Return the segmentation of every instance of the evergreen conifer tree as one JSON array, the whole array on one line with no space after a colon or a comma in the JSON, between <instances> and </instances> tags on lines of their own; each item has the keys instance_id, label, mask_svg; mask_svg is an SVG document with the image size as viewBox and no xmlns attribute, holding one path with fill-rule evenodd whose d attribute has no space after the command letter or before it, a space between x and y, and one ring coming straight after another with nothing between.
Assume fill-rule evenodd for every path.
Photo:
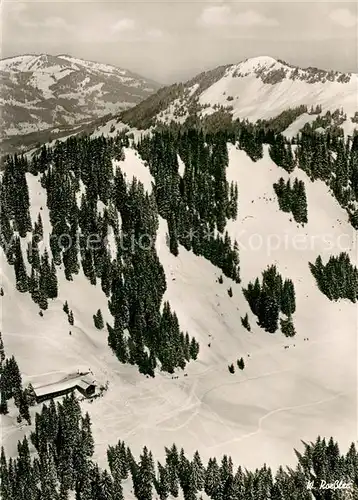
<instances>
[{"instance_id":1,"label":"evergreen conifer tree","mask_svg":"<svg viewBox=\"0 0 358 500\"><path fill-rule=\"evenodd\" d=\"M36 395L33 387L31 383L29 383L25 390L24 389L26 399L28 406L32 406L36 404Z\"/></svg>"},{"instance_id":2,"label":"evergreen conifer tree","mask_svg":"<svg viewBox=\"0 0 358 500\"><path fill-rule=\"evenodd\" d=\"M291 316L290 316L286 319L280 319L280 324L282 332L286 337L292 337L296 334L295 330Z\"/></svg>"},{"instance_id":3,"label":"evergreen conifer tree","mask_svg":"<svg viewBox=\"0 0 358 500\"><path fill-rule=\"evenodd\" d=\"M94 324L97 329L103 329L104 327L104 323L101 311L99 308L97 312L95 315L93 315Z\"/></svg>"},{"instance_id":4,"label":"evergreen conifer tree","mask_svg":"<svg viewBox=\"0 0 358 500\"><path fill-rule=\"evenodd\" d=\"M249 318L247 312L245 316L243 317L245 318L241 318L241 322L244 328L245 328L249 331L251 331L251 327L249 323Z\"/></svg>"},{"instance_id":5,"label":"evergreen conifer tree","mask_svg":"<svg viewBox=\"0 0 358 500\"><path fill-rule=\"evenodd\" d=\"M29 425L31 425L31 419L29 411L29 406L27 398L26 389L25 391L21 391L20 395L19 408L19 414L21 418L22 419L26 420Z\"/></svg>"},{"instance_id":6,"label":"evergreen conifer tree","mask_svg":"<svg viewBox=\"0 0 358 500\"><path fill-rule=\"evenodd\" d=\"M242 370L243 370L245 366L245 364L243 359L241 356L241 358L237 360L237 365L241 371Z\"/></svg>"},{"instance_id":7,"label":"evergreen conifer tree","mask_svg":"<svg viewBox=\"0 0 358 500\"><path fill-rule=\"evenodd\" d=\"M28 280L25 266L24 264L22 252L19 238L16 238L15 243L15 260L14 264L16 279L16 286L17 290L23 293L28 290Z\"/></svg>"}]
</instances>

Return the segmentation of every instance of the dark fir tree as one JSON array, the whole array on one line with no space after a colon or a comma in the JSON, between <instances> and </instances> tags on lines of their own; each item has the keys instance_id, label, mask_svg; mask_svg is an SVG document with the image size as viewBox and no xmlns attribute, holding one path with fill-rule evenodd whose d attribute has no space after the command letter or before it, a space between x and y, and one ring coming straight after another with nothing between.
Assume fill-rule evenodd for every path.
<instances>
[{"instance_id":1,"label":"dark fir tree","mask_svg":"<svg viewBox=\"0 0 358 500\"><path fill-rule=\"evenodd\" d=\"M104 323L101 311L99 308L97 312L95 315L93 315L94 324L97 329L103 329L104 327Z\"/></svg>"},{"instance_id":2,"label":"dark fir tree","mask_svg":"<svg viewBox=\"0 0 358 500\"><path fill-rule=\"evenodd\" d=\"M240 370L243 370L245 366L244 360L241 356L241 358L237 360L237 365Z\"/></svg>"},{"instance_id":3,"label":"dark fir tree","mask_svg":"<svg viewBox=\"0 0 358 500\"><path fill-rule=\"evenodd\" d=\"M246 315L242 318L241 319L242 326L249 331L251 331L251 326L250 326L248 314L246 312Z\"/></svg>"},{"instance_id":4,"label":"dark fir tree","mask_svg":"<svg viewBox=\"0 0 358 500\"><path fill-rule=\"evenodd\" d=\"M74 324L74 316L72 310L70 310L68 316L68 318L69 324L73 326Z\"/></svg>"},{"instance_id":5,"label":"dark fir tree","mask_svg":"<svg viewBox=\"0 0 358 500\"><path fill-rule=\"evenodd\" d=\"M15 258L14 265L16 280L16 286L17 290L23 293L28 290L28 279L21 249L20 238L15 238Z\"/></svg>"},{"instance_id":6,"label":"dark fir tree","mask_svg":"<svg viewBox=\"0 0 358 500\"><path fill-rule=\"evenodd\" d=\"M295 330L291 316L290 315L287 319L281 318L280 321L280 325L282 333L287 337L292 337L296 334Z\"/></svg>"}]
</instances>

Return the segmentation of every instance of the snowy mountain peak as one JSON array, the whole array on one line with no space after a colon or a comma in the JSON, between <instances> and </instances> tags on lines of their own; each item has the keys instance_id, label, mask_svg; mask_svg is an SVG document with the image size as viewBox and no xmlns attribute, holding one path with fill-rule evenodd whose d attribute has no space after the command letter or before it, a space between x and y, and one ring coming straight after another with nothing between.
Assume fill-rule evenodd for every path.
<instances>
[{"instance_id":1,"label":"snowy mountain peak","mask_svg":"<svg viewBox=\"0 0 358 500\"><path fill-rule=\"evenodd\" d=\"M57 55L55 56L47 54L41 54L37 55L25 55L17 56L0 60L0 71L6 71L23 72L41 70L49 68L53 68L53 72L64 67L70 67L75 70L79 70L82 68L93 71L102 71L106 73L124 75L130 77L142 78L128 70L119 68L108 64L99 63L78 58L76 58L66 54ZM158 87L157 83L155 86Z\"/></svg>"},{"instance_id":2,"label":"snowy mountain peak","mask_svg":"<svg viewBox=\"0 0 358 500\"><path fill-rule=\"evenodd\" d=\"M5 138L52 129L56 127L71 126L87 122L109 114L115 113L133 106L150 95L160 87L157 83L125 70L113 66L80 59L67 55L34 54L18 56L1 60L0 65L1 82L0 89L0 104L2 108L2 119L1 128Z\"/></svg>"},{"instance_id":3,"label":"snowy mountain peak","mask_svg":"<svg viewBox=\"0 0 358 500\"><path fill-rule=\"evenodd\" d=\"M244 60L238 64L230 66L227 73L237 77L249 76L252 75L258 77L266 84L274 84L279 83L285 79L292 80L301 80L311 84L316 83L334 82L343 83L348 83L351 79L352 75L349 73L344 73L331 70L329 71L313 67L301 68L280 60L277 60L269 56L261 56Z\"/></svg>"},{"instance_id":4,"label":"snowy mountain peak","mask_svg":"<svg viewBox=\"0 0 358 500\"><path fill-rule=\"evenodd\" d=\"M183 84L169 87L152 96L132 110L128 110L121 115L122 121L138 128L145 128L158 122L165 123L175 122L182 123L190 116L195 115L202 118L219 111L231 114L233 118L247 119L254 122L260 119L271 119L292 108L301 108L300 114L304 114L303 120L310 121L313 115L308 115L311 109L320 109L320 113L335 112L341 115L344 122L343 126L345 133L351 134L355 126L355 113L358 109L357 102L358 75L331 70L329 71L311 67L303 69L269 56L261 56L244 60L236 64L221 66L202 73Z\"/></svg>"},{"instance_id":5,"label":"snowy mountain peak","mask_svg":"<svg viewBox=\"0 0 358 500\"><path fill-rule=\"evenodd\" d=\"M252 71L258 68L260 68L267 67L265 68L271 67L277 64L278 62L277 60L270 56L257 56L259 57L248 58L241 62L236 66L238 66L244 71Z\"/></svg>"},{"instance_id":6,"label":"snowy mountain peak","mask_svg":"<svg viewBox=\"0 0 358 500\"><path fill-rule=\"evenodd\" d=\"M17 56L10 58L0 60L0 71L8 71L21 72L34 71L43 68L57 65L62 66L66 63L58 57L45 54L41 54L39 55L25 55Z\"/></svg>"}]
</instances>

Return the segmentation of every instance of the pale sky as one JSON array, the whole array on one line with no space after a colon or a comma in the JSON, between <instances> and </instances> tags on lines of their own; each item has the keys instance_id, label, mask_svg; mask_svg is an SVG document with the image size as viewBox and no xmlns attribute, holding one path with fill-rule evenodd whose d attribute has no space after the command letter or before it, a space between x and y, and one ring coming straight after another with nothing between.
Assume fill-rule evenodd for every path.
<instances>
[{"instance_id":1,"label":"pale sky","mask_svg":"<svg viewBox=\"0 0 358 500\"><path fill-rule=\"evenodd\" d=\"M1 57L32 53L65 54L111 64L128 69L163 83L185 80L204 70L223 64L238 62L248 57L268 55L305 67L310 66L346 71L357 72L358 11L356 3L312 1L251 2L150 0L112 1L3 1L1 8L2 37L1 44Z\"/></svg>"}]
</instances>

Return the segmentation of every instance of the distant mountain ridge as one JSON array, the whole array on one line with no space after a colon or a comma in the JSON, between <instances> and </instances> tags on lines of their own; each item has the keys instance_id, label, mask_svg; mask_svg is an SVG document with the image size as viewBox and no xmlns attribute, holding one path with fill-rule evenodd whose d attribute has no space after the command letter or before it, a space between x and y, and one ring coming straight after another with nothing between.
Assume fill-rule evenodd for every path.
<instances>
[{"instance_id":1,"label":"distant mountain ridge","mask_svg":"<svg viewBox=\"0 0 358 500\"><path fill-rule=\"evenodd\" d=\"M184 83L177 84L161 89L131 110L124 111L120 116L122 121L138 128L145 128L154 124L175 122L182 123L190 116L195 115L201 117L209 115L219 110L228 112L235 118L249 119L254 122L260 119L273 118L289 108L305 105L309 108L319 105L323 112L341 109L347 114L347 121L351 123L351 119L357 109L358 75L353 73L342 73L334 70L329 71L311 67L303 69L268 56L262 56L244 60L237 64L224 65L202 73Z\"/></svg>"},{"instance_id":2,"label":"distant mountain ridge","mask_svg":"<svg viewBox=\"0 0 358 500\"><path fill-rule=\"evenodd\" d=\"M127 70L108 65L80 59L65 55L54 56L46 54L39 55L23 55L0 60L0 75L1 137L5 138L42 131L58 126L70 126L92 120L133 106L157 90L161 86L152 80L146 79Z\"/></svg>"},{"instance_id":3,"label":"distant mountain ridge","mask_svg":"<svg viewBox=\"0 0 358 500\"><path fill-rule=\"evenodd\" d=\"M115 116L118 122L139 130L144 130L157 125L175 123L179 124L193 118L213 117L215 123L220 123L222 113L229 119L247 119L252 122L274 118L289 110L296 110L297 118L289 129L289 135L293 136L306 123L327 112L339 114L339 124L346 134L352 134L357 125L358 106L357 102L358 86L358 74L309 67L304 69L268 56L254 57L235 64L223 65L201 73L185 82L164 86L125 70L113 66L75 58L65 54L54 56L44 54L40 55L24 55L0 60L0 105L2 109L0 132L2 152L26 151L42 143L82 132L91 133L96 129L106 131L108 122L116 134L118 126L111 121ZM321 110L312 114L308 113L312 108Z\"/></svg>"}]
</instances>

